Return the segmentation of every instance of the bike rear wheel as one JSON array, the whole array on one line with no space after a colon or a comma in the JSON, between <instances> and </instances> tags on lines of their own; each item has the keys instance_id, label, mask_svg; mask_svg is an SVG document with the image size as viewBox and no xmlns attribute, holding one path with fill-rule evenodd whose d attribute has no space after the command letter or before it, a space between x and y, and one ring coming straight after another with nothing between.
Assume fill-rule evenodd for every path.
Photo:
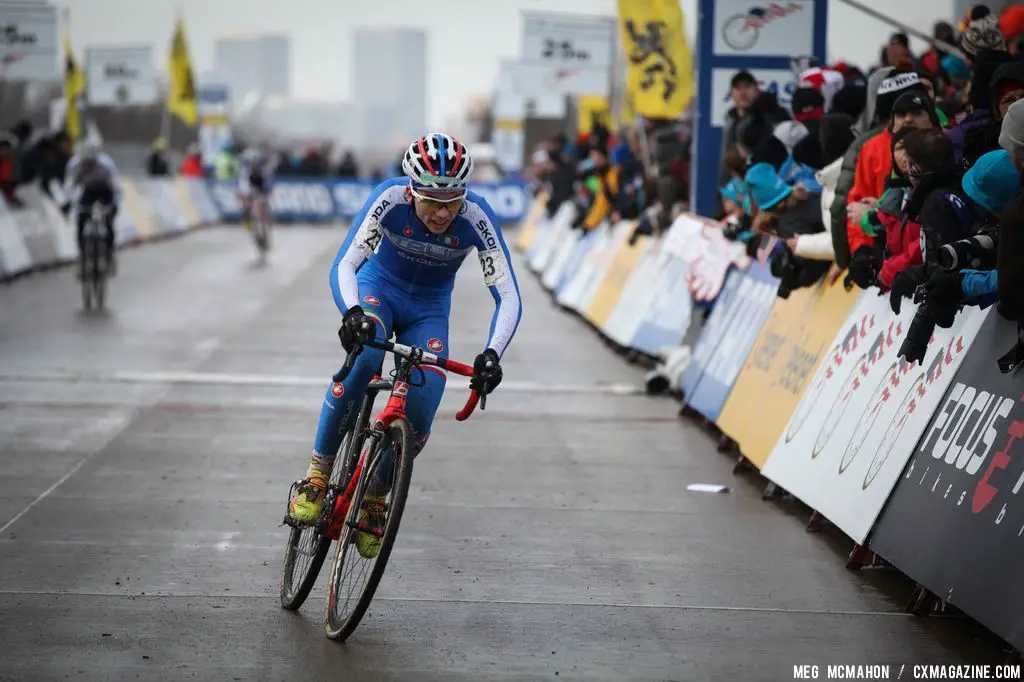
<instances>
[{"instance_id":1,"label":"bike rear wheel","mask_svg":"<svg viewBox=\"0 0 1024 682\"><path fill-rule=\"evenodd\" d=\"M280 597L282 608L289 610L298 610L304 603L315 584L332 542L331 538L323 534L320 525L306 525L304 526L291 526L284 553L282 575L280 586ZM344 488L345 483L351 474L347 465L347 454L352 435L351 430L342 441L331 476L329 490L331 486ZM329 494L324 509L325 515L329 515L333 506L333 497Z\"/></svg>"},{"instance_id":2,"label":"bike rear wheel","mask_svg":"<svg viewBox=\"0 0 1024 682\"><path fill-rule=\"evenodd\" d=\"M87 233L83 241L83 252L80 256L80 267L82 271L81 286L82 290L83 306L86 312L102 307L101 295L98 294L95 284L98 277L98 250L99 246L94 235Z\"/></svg>"},{"instance_id":3,"label":"bike rear wheel","mask_svg":"<svg viewBox=\"0 0 1024 682\"><path fill-rule=\"evenodd\" d=\"M410 485L415 442L412 427L405 419L397 419L377 438L368 438L366 458L349 512L345 528L336 549L331 572L326 609L325 628L328 638L344 641L355 631L370 604L385 570L400 524ZM381 456L392 449L388 491L385 497L385 520L377 557L367 558L360 555L355 542L358 532L355 528L369 483L378 470L383 470Z\"/></svg>"}]
</instances>

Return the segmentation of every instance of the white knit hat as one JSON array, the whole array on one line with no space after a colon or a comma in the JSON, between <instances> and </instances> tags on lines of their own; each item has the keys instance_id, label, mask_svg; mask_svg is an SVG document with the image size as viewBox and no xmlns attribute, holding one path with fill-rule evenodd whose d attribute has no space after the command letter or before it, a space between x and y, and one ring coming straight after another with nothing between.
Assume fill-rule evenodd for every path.
<instances>
[{"instance_id":1,"label":"white knit hat","mask_svg":"<svg viewBox=\"0 0 1024 682\"><path fill-rule=\"evenodd\" d=\"M999 139L1000 146L1019 160L1024 158L1024 99L1012 104L1003 119Z\"/></svg>"}]
</instances>

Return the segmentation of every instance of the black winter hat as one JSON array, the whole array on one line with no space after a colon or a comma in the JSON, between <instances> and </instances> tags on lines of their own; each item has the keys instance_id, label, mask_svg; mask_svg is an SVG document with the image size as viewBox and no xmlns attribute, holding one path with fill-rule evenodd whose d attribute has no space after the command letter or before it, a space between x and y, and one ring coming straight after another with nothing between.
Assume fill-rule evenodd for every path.
<instances>
[{"instance_id":1,"label":"black winter hat","mask_svg":"<svg viewBox=\"0 0 1024 682\"><path fill-rule=\"evenodd\" d=\"M876 101L875 116L877 120L890 121L892 117L892 108L898 98L904 93L910 91L915 91L927 95L927 91L916 72L910 71L901 71L893 70L879 85Z\"/></svg>"},{"instance_id":2,"label":"black winter hat","mask_svg":"<svg viewBox=\"0 0 1024 682\"><path fill-rule=\"evenodd\" d=\"M809 135L804 138L794 147L792 155L795 162L805 165L815 170L820 170L826 166L825 157L819 135Z\"/></svg>"},{"instance_id":3,"label":"black winter hat","mask_svg":"<svg viewBox=\"0 0 1024 682\"><path fill-rule=\"evenodd\" d=\"M1012 62L1014 58L1007 52L1000 50L982 50L976 56L973 63L973 74L971 79L968 103L973 110L991 110L993 95L991 87L993 77L997 69L1004 63Z\"/></svg>"},{"instance_id":4,"label":"black winter hat","mask_svg":"<svg viewBox=\"0 0 1024 682\"><path fill-rule=\"evenodd\" d=\"M817 108L824 108L825 104L825 100L822 94L816 89L809 87L800 87L793 91L791 106L793 114L797 116L811 111Z\"/></svg>"},{"instance_id":5,"label":"black winter hat","mask_svg":"<svg viewBox=\"0 0 1024 682\"><path fill-rule=\"evenodd\" d=\"M829 113L820 122L819 134L823 155L824 165L827 166L845 154L856 138L853 128L856 119L843 113Z\"/></svg>"},{"instance_id":6,"label":"black winter hat","mask_svg":"<svg viewBox=\"0 0 1024 682\"><path fill-rule=\"evenodd\" d=\"M847 115L855 120L859 119L865 110L867 103L867 89L866 85L847 84L834 95L829 113L839 113Z\"/></svg>"},{"instance_id":7,"label":"black winter hat","mask_svg":"<svg viewBox=\"0 0 1024 682\"><path fill-rule=\"evenodd\" d=\"M910 91L903 94L897 99L892 108L892 115L890 118L890 128L892 124L892 119L898 114L904 113L908 111L925 111L928 115L934 128L939 128L940 124L935 109L935 104L926 94L915 91Z\"/></svg>"},{"instance_id":8,"label":"black winter hat","mask_svg":"<svg viewBox=\"0 0 1024 682\"><path fill-rule=\"evenodd\" d=\"M750 158L749 162L751 166L762 162L770 164L778 172L789 156L789 154L783 142L773 135L769 135L753 152Z\"/></svg>"}]
</instances>

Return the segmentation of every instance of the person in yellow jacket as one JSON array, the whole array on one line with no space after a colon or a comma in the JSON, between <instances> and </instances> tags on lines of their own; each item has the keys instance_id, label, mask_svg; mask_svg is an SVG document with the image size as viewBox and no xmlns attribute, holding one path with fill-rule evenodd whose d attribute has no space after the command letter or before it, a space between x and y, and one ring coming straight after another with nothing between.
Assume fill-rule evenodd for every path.
<instances>
[{"instance_id":1,"label":"person in yellow jacket","mask_svg":"<svg viewBox=\"0 0 1024 682\"><path fill-rule=\"evenodd\" d=\"M237 179L239 168L239 160L233 142L229 140L222 145L220 150L214 161L215 173L216 180L229 181L233 181Z\"/></svg>"},{"instance_id":2,"label":"person in yellow jacket","mask_svg":"<svg viewBox=\"0 0 1024 682\"><path fill-rule=\"evenodd\" d=\"M619 191L618 167L610 165L607 153L602 148L592 148L589 157L592 164L588 177L584 180L584 184L594 197L589 210L583 221L584 228L590 230L599 226L604 220L609 218L615 210L613 202Z\"/></svg>"}]
</instances>

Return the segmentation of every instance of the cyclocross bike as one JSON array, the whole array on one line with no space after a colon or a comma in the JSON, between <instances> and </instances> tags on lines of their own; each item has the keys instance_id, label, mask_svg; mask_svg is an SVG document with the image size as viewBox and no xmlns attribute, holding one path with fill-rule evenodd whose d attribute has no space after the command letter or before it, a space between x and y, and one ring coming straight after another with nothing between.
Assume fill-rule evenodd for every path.
<instances>
[{"instance_id":1,"label":"cyclocross bike","mask_svg":"<svg viewBox=\"0 0 1024 682\"><path fill-rule=\"evenodd\" d=\"M401 358L390 379L381 378L380 373L368 385L355 424L343 437L327 488L323 515L315 524L300 524L286 512L284 523L291 527L284 555L280 594L282 608L296 610L301 607L315 583L332 541L338 541L330 574L326 606L325 627L328 638L344 641L353 633L367 609L383 574L398 531L410 484L416 439L405 413L408 390L419 385L412 382L415 373L422 374L421 366L432 365L466 377L473 376L473 368L415 347L389 342L367 341L363 345L383 350ZM366 526L360 520L366 494L371 482L378 492L386 491L382 523ZM376 556L372 558L363 557L355 546L359 533L369 533L380 539ZM472 390L466 405L455 415L458 421L465 421L479 404L483 410L487 400ZM349 354L343 367L333 378L336 384L342 383L362 348ZM377 394L389 390L390 397L384 409L371 421L370 417ZM289 493L289 500L297 491L299 483L294 483Z\"/></svg>"},{"instance_id":2,"label":"cyclocross bike","mask_svg":"<svg viewBox=\"0 0 1024 682\"><path fill-rule=\"evenodd\" d=\"M266 190L254 187L251 202L251 226L252 234L261 258L265 258L270 246L271 212L269 196Z\"/></svg>"},{"instance_id":3,"label":"cyclocross bike","mask_svg":"<svg viewBox=\"0 0 1024 682\"><path fill-rule=\"evenodd\" d=\"M105 301L106 283L109 271L109 255L106 240L106 217L110 208L98 202L93 202L90 215L84 226L81 258L83 307L87 311L104 309Z\"/></svg>"}]
</instances>

